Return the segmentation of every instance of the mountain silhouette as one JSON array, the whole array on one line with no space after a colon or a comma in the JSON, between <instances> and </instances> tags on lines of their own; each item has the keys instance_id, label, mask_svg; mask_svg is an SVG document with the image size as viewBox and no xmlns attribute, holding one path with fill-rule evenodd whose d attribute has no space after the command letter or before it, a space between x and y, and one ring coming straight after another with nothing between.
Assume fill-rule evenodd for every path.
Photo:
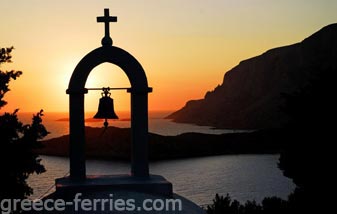
<instances>
[{"instance_id":1,"label":"mountain silhouette","mask_svg":"<svg viewBox=\"0 0 337 214\"><path fill-rule=\"evenodd\" d=\"M281 111L284 101L283 94L292 94L302 89L307 85L321 72L328 69L336 70L337 66L337 24L332 24L325 27L299 43L269 50L261 55L242 61L237 66L225 73L223 83L215 88L213 91L208 91L203 99L188 101L184 107L166 117L176 122L191 123L199 125L206 125L220 128L241 129L252 129L275 128L281 127L288 119L286 114Z\"/></svg>"}]
</instances>

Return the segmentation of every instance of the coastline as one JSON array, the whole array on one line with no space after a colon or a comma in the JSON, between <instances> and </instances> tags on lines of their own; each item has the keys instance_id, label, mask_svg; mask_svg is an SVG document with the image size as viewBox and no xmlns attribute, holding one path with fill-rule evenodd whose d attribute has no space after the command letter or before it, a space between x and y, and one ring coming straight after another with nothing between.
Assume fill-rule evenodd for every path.
<instances>
[{"instance_id":1,"label":"coastline","mask_svg":"<svg viewBox=\"0 0 337 214\"><path fill-rule=\"evenodd\" d=\"M195 133L196 132L185 133L173 136L168 136L151 133L149 133L149 159L154 160L177 159L182 158L237 154L277 154L281 152L283 145L282 140L278 137L279 133L277 130L262 130L258 131L239 133L213 134ZM105 131L104 128L86 127L86 158L110 160L116 159L123 160L129 160L130 156L131 146L130 128L108 127ZM41 141L43 148L36 150L39 155L61 156L68 156L69 135L63 135L63 136Z\"/></svg>"}]
</instances>

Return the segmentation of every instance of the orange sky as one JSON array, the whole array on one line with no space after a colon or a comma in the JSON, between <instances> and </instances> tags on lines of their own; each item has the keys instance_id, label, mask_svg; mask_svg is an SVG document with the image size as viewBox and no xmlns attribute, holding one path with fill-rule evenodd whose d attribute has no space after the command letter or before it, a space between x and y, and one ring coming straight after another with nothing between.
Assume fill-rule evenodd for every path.
<instances>
[{"instance_id":1,"label":"orange sky","mask_svg":"<svg viewBox=\"0 0 337 214\"><path fill-rule=\"evenodd\" d=\"M24 112L37 111L41 108L47 111L68 111L68 95L65 94L70 76L77 63L89 52L99 46L104 33L103 24L96 23L96 17L103 15L103 8L110 8L110 14L118 16L118 23L111 23L111 36L115 45L129 52L136 57L146 71L149 84L155 90L149 96L149 110L174 110L182 107L188 99L201 99L206 92L221 83L225 72L236 65L242 60L258 55L271 48L298 42L328 24L337 22L337 1L333 0L273 0L214 0L210 1L192 0L142 0L138 1L124 0L111 1L103 0L66 0L51 1L31 0L27 1L13 0L2 0L0 4L2 16L0 31L0 47L14 46L13 59L14 63L2 66L2 70L16 69L24 72L20 78L10 84L11 91L4 98L10 103L0 111L12 111L18 107ZM112 64L103 64L94 69L89 76L87 87L121 87L130 86L122 70ZM129 94L123 91L112 93L117 111L129 109ZM86 97L86 111L96 111L100 95L99 91L91 91Z\"/></svg>"}]
</instances>

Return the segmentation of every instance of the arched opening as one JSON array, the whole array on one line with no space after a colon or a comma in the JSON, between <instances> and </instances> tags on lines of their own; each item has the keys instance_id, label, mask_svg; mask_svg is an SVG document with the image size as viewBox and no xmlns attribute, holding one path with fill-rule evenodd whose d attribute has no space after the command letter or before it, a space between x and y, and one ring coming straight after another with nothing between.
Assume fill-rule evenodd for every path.
<instances>
[{"instance_id":1,"label":"arched opening","mask_svg":"<svg viewBox=\"0 0 337 214\"><path fill-rule=\"evenodd\" d=\"M88 93L88 89L85 88L88 77L92 70L97 66L107 62L114 64L121 68L127 76L130 82L131 88L127 90L131 95L131 144L132 148L131 155L131 175L137 177L149 177L148 156L148 93L153 90L148 87L146 75L142 67L136 59L127 52L119 48L112 46L103 46L92 51L83 58L76 67L71 77L67 93L69 94L70 120L70 178L74 180L82 180L86 179L85 155L85 125L84 95Z\"/></svg>"},{"instance_id":2,"label":"arched opening","mask_svg":"<svg viewBox=\"0 0 337 214\"><path fill-rule=\"evenodd\" d=\"M110 90L111 96L114 100L114 110L120 119L113 120L109 120L109 127L106 129L102 129L104 120L102 119L95 119L92 117L96 114L102 91L98 90L89 90L85 97L85 126L91 128L86 128L86 137L88 141L86 143L86 157L108 159L112 157L116 158L113 164L103 161L99 161L102 165L106 164L108 167L98 168L86 164L86 171L87 175L105 175L110 173L119 174L128 174L130 171L130 143L131 129L125 130L124 128L131 128L131 118L130 109L131 105L130 94L125 90ZM90 73L86 82L85 88L100 88L104 87L119 88L130 88L131 86L128 78L121 68L111 63L102 63L94 68ZM124 140L120 140L121 137ZM124 167L119 166L124 165Z\"/></svg>"}]
</instances>

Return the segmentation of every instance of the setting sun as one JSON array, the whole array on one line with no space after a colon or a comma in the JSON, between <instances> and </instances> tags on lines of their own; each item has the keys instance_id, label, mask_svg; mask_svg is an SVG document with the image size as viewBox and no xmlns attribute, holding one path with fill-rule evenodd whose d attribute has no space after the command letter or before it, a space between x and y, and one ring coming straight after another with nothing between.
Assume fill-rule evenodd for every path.
<instances>
[{"instance_id":1,"label":"setting sun","mask_svg":"<svg viewBox=\"0 0 337 214\"><path fill-rule=\"evenodd\" d=\"M316 1L287 1L278 2L266 0L258 1L214 1L210 2L194 1L144 1L136 3L129 1L116 1L112 2L100 1L91 2L87 1L70 1L42 2L34 0L32 1L4 1L0 3L3 15L6 19L1 29L0 47L14 46L13 63L4 65L3 69L15 69L23 71L23 75L17 80L11 83L11 91L5 96L9 103L0 111L12 111L18 107L23 111L36 111L42 108L48 111L68 111L68 97L65 92L67 88L71 74L79 61L88 53L99 46L104 33L104 25L96 22L96 17L102 15L102 8L110 7L110 14L118 17L118 22L110 24L110 32L114 45L131 53L142 65L147 75L149 86L154 88L149 97L149 110L176 110L184 106L187 100L203 98L206 92L214 89L217 85L222 83L224 73L235 66L242 60L252 57L271 48L298 42L316 30L337 20L337 16L334 9L337 7L335 1L327 1L323 4ZM86 87L128 87L129 83L123 71L113 65L105 64L95 68L88 79ZM129 95L124 92L114 91L112 95L116 101L116 109L129 110ZM88 94L86 98L86 111L95 111L100 93L96 91ZM297 8L302 3L301 11ZM81 4L81 11L77 8Z\"/></svg>"},{"instance_id":2,"label":"setting sun","mask_svg":"<svg viewBox=\"0 0 337 214\"><path fill-rule=\"evenodd\" d=\"M52 1L30 0L1 0L0 48L0 206L2 213L116 213L222 213L228 210L228 214L311 213L326 213L334 208L326 191L335 184L327 179L333 173L330 159L335 135L334 116L337 107L333 99L336 90L335 77L337 65L337 0L136 0L64 0Z\"/></svg>"},{"instance_id":3,"label":"setting sun","mask_svg":"<svg viewBox=\"0 0 337 214\"><path fill-rule=\"evenodd\" d=\"M108 63L103 63L105 64L100 65L93 69L88 78L86 84L86 88L100 88L104 87L117 88L129 88L130 84L128 79L124 72L118 67L112 64ZM110 90L111 96L115 100L115 107L116 111L124 111L130 108L130 94L125 90ZM101 96L102 91L96 91L98 90L90 91L90 89L86 98L86 109L89 111L97 111L98 101Z\"/></svg>"}]
</instances>

